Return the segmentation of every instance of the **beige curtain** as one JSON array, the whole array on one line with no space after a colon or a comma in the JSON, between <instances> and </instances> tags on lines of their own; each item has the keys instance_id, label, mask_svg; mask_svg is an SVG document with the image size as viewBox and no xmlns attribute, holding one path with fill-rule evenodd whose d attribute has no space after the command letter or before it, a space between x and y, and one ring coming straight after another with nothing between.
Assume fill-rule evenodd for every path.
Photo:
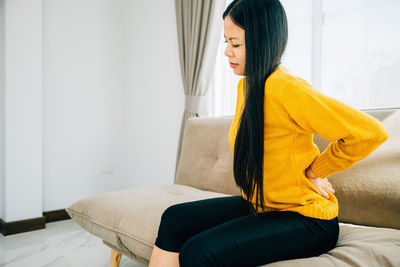
<instances>
[{"instance_id":1,"label":"beige curtain","mask_svg":"<svg viewBox=\"0 0 400 267\"><path fill-rule=\"evenodd\" d=\"M209 87L214 68L218 43L223 26L222 14L225 8L225 0L175 0L176 17L181 71L185 97L185 107L182 120L178 146L175 171L175 178L180 156L182 139L187 119L191 117L199 117L199 104L205 96Z\"/></svg>"}]
</instances>

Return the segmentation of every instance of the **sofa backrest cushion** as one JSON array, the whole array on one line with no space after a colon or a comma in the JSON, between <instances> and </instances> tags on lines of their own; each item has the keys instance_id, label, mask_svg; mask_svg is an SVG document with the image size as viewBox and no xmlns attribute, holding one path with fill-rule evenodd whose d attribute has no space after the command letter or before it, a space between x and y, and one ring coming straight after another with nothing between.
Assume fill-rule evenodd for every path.
<instances>
[{"instance_id":1,"label":"sofa backrest cushion","mask_svg":"<svg viewBox=\"0 0 400 267\"><path fill-rule=\"evenodd\" d=\"M228 134L233 118L232 116L219 117L203 118L192 117L187 120L183 135L180 159L177 170L175 184L189 185L203 190L223 193L233 195L240 195L240 189L236 185L233 174L233 158L228 139Z\"/></svg>"},{"instance_id":2,"label":"sofa backrest cushion","mask_svg":"<svg viewBox=\"0 0 400 267\"><path fill-rule=\"evenodd\" d=\"M400 109L387 109L385 110L364 110L364 112L380 120L388 131L389 137L382 145L368 156L347 169L336 173L328 177L334 188L339 202L339 221L381 227L387 227L400 229ZM180 161L179 161L175 183L189 185L204 190L224 193L232 195L240 195L240 191L235 182L233 175L233 159L227 136L234 116L224 117L188 118L184 132ZM325 150L329 142L319 135L315 134L313 138L321 153Z\"/></svg>"}]
</instances>

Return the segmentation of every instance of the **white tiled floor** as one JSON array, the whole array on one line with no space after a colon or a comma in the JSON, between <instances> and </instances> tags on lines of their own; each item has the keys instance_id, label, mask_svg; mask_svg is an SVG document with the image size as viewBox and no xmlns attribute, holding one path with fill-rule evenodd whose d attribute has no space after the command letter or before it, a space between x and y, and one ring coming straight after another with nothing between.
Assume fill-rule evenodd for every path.
<instances>
[{"instance_id":1,"label":"white tiled floor","mask_svg":"<svg viewBox=\"0 0 400 267\"><path fill-rule=\"evenodd\" d=\"M45 229L6 236L0 235L0 267L83 267L108 267L110 259L111 249L102 243L101 239L91 234L78 225L72 219L57 222L47 223ZM136 263L129 258L123 255L120 262L120 267L143 267L143 265Z\"/></svg>"}]
</instances>

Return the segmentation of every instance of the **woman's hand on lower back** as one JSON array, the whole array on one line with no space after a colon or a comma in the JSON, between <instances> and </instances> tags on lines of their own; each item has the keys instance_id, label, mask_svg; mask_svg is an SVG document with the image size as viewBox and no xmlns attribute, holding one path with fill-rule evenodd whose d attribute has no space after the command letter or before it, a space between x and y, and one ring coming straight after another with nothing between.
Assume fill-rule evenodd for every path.
<instances>
[{"instance_id":1,"label":"woman's hand on lower back","mask_svg":"<svg viewBox=\"0 0 400 267\"><path fill-rule=\"evenodd\" d=\"M335 193L331 183L329 182L327 178L323 179L320 178L315 175L311 170L312 169L308 167L306 170L306 176L317 189L323 197L329 199L329 195L325 190L332 192L330 193Z\"/></svg>"}]
</instances>

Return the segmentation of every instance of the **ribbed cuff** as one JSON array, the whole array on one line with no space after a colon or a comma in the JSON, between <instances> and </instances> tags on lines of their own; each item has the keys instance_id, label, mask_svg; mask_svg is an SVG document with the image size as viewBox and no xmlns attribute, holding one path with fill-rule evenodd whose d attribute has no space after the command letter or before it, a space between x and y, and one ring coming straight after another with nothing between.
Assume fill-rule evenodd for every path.
<instances>
[{"instance_id":1,"label":"ribbed cuff","mask_svg":"<svg viewBox=\"0 0 400 267\"><path fill-rule=\"evenodd\" d=\"M325 178L329 176L335 172L335 170L331 168L332 167L328 164L328 160L329 160L326 155L326 153L321 153L323 154L318 155L312 163L310 167L312 172L318 177L323 178Z\"/></svg>"}]
</instances>

